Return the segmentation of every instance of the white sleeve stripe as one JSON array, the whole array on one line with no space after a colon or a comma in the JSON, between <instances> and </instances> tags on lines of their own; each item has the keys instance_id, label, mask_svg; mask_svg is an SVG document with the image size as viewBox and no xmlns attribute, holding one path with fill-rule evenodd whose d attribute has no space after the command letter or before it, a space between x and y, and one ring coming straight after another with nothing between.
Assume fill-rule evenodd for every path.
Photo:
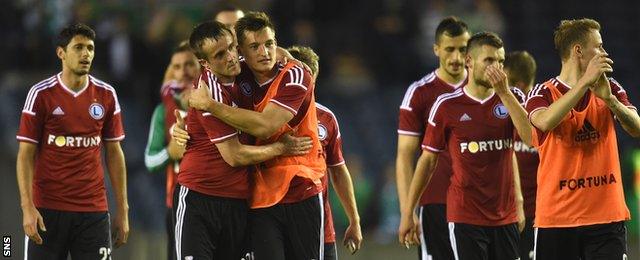
<instances>
[{"instance_id":1,"label":"white sleeve stripe","mask_svg":"<svg viewBox=\"0 0 640 260\"><path fill-rule=\"evenodd\" d=\"M533 113L542 109L546 109L549 107L539 107L535 109L528 113L528 118L531 123L531 117Z\"/></svg>"},{"instance_id":2,"label":"white sleeve stripe","mask_svg":"<svg viewBox=\"0 0 640 260\"><path fill-rule=\"evenodd\" d=\"M54 81L46 85L42 85L35 87L32 88L29 92L27 99L23 108L23 110L25 110L31 112L35 114L35 112L33 112L33 108L35 104L35 100L36 100L39 93L40 92L44 90L52 87L56 85L57 83L57 78L56 81Z\"/></svg>"},{"instance_id":3,"label":"white sleeve stripe","mask_svg":"<svg viewBox=\"0 0 640 260\"><path fill-rule=\"evenodd\" d=\"M203 117L209 116L212 116L212 114L208 112L205 112L203 113L202 114Z\"/></svg>"},{"instance_id":4,"label":"white sleeve stripe","mask_svg":"<svg viewBox=\"0 0 640 260\"><path fill-rule=\"evenodd\" d=\"M271 99L270 102L272 102L290 111L295 115L297 114L297 111L294 109L282 103L277 101L278 100Z\"/></svg>"},{"instance_id":5,"label":"white sleeve stripe","mask_svg":"<svg viewBox=\"0 0 640 260\"><path fill-rule=\"evenodd\" d=\"M50 78L42 81L32 86L28 93L25 104L23 108L25 110L27 110L28 106L28 104L32 102L36 98L32 96L38 91L36 90L38 90L51 84L54 82L57 82L57 78L58 77L54 76Z\"/></svg>"},{"instance_id":6,"label":"white sleeve stripe","mask_svg":"<svg viewBox=\"0 0 640 260\"><path fill-rule=\"evenodd\" d=\"M37 114L35 113L30 111L24 110L22 110L22 113L24 113L35 116Z\"/></svg>"},{"instance_id":7,"label":"white sleeve stripe","mask_svg":"<svg viewBox=\"0 0 640 260\"><path fill-rule=\"evenodd\" d=\"M39 142L36 140L26 137L17 135L16 138L21 141L26 141L38 144Z\"/></svg>"},{"instance_id":8,"label":"white sleeve stripe","mask_svg":"<svg viewBox=\"0 0 640 260\"><path fill-rule=\"evenodd\" d=\"M428 122L434 126L436 125L434 121L435 116L441 104L446 100L461 96L464 94L461 87L459 89L451 93L445 94L439 96L436 101L433 105L430 111L428 119Z\"/></svg>"},{"instance_id":9,"label":"white sleeve stripe","mask_svg":"<svg viewBox=\"0 0 640 260\"><path fill-rule=\"evenodd\" d=\"M343 165L347 163L343 160L339 162L334 164L329 164L326 166L330 167L333 167Z\"/></svg>"},{"instance_id":10,"label":"white sleeve stripe","mask_svg":"<svg viewBox=\"0 0 640 260\"><path fill-rule=\"evenodd\" d=\"M110 91L111 92L114 99L115 105L115 109L114 114L120 113L121 109L117 95L115 89L110 85L104 82L99 80L96 78L92 76L90 76L90 79L93 84L99 87L101 87Z\"/></svg>"},{"instance_id":11,"label":"white sleeve stripe","mask_svg":"<svg viewBox=\"0 0 640 260\"><path fill-rule=\"evenodd\" d=\"M125 135L121 135L121 136L110 138L104 138L105 141L119 141L124 139L125 137Z\"/></svg>"},{"instance_id":12,"label":"white sleeve stripe","mask_svg":"<svg viewBox=\"0 0 640 260\"><path fill-rule=\"evenodd\" d=\"M305 91L306 91L309 89L303 85L296 83L288 83L284 85L287 86L296 86L301 88Z\"/></svg>"},{"instance_id":13,"label":"white sleeve stripe","mask_svg":"<svg viewBox=\"0 0 640 260\"><path fill-rule=\"evenodd\" d=\"M422 134L423 133L409 131L401 130L397 130L397 133L400 135L418 136L421 136Z\"/></svg>"},{"instance_id":14,"label":"white sleeve stripe","mask_svg":"<svg viewBox=\"0 0 640 260\"><path fill-rule=\"evenodd\" d=\"M401 104L401 108L405 108L407 110L411 111L410 104L411 106L411 101L415 92L415 90L419 87L423 86L428 83L432 82L436 77L435 73L433 72L428 74L419 80L412 83L408 88Z\"/></svg>"},{"instance_id":15,"label":"white sleeve stripe","mask_svg":"<svg viewBox=\"0 0 640 260\"><path fill-rule=\"evenodd\" d=\"M225 140L234 136L238 134L238 132L234 132L234 133L224 136L217 138L210 139L210 141L216 143L214 142L219 142Z\"/></svg>"},{"instance_id":16,"label":"white sleeve stripe","mask_svg":"<svg viewBox=\"0 0 640 260\"><path fill-rule=\"evenodd\" d=\"M433 152L442 152L442 150L438 149L435 148L427 145L422 145L422 148Z\"/></svg>"}]
</instances>

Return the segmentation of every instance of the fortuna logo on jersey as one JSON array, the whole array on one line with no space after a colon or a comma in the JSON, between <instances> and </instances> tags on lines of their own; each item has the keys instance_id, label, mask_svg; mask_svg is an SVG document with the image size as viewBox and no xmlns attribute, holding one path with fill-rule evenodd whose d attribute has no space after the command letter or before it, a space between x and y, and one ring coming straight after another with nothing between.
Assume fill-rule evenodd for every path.
<instances>
[{"instance_id":1,"label":"fortuna logo on jersey","mask_svg":"<svg viewBox=\"0 0 640 260\"><path fill-rule=\"evenodd\" d=\"M460 143L461 153L468 151L472 153L491 151L497 151L509 149L511 148L513 144L512 139L499 139L497 140L478 141L464 142Z\"/></svg>"},{"instance_id":2,"label":"fortuna logo on jersey","mask_svg":"<svg viewBox=\"0 0 640 260\"><path fill-rule=\"evenodd\" d=\"M530 153L537 153L537 149L533 147L528 146L528 145L521 141L515 141L513 147L515 152Z\"/></svg>"},{"instance_id":3,"label":"fortuna logo on jersey","mask_svg":"<svg viewBox=\"0 0 640 260\"><path fill-rule=\"evenodd\" d=\"M49 134L47 144L54 144L59 147L83 147L83 148L95 146L99 146L101 141L101 136L88 137L84 137L62 136L56 136Z\"/></svg>"}]
</instances>

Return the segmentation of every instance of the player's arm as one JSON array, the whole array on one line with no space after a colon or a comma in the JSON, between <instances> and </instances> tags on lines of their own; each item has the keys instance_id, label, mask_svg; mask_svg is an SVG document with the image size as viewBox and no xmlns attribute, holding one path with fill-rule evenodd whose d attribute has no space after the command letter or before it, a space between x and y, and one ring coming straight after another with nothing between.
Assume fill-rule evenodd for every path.
<instances>
[{"instance_id":1,"label":"player's arm","mask_svg":"<svg viewBox=\"0 0 640 260\"><path fill-rule=\"evenodd\" d=\"M612 71L611 64L614 62L604 54L596 54L589 63L585 73L578 81L577 85L573 87L566 93L546 108L542 108L534 111L530 114L531 123L541 131L546 132L553 130L579 101L583 97L589 86L593 85L603 73Z\"/></svg>"},{"instance_id":2,"label":"player's arm","mask_svg":"<svg viewBox=\"0 0 640 260\"><path fill-rule=\"evenodd\" d=\"M414 220L413 216L421 195L424 191L430 181L437 163L438 154L425 149L422 153L418 160L414 174L410 185L408 194L406 199L405 206L401 208L401 221L399 233L399 239L400 243L409 244L419 244L420 242L418 230L413 230L416 223L412 223Z\"/></svg>"},{"instance_id":3,"label":"player's arm","mask_svg":"<svg viewBox=\"0 0 640 260\"><path fill-rule=\"evenodd\" d=\"M396 163L396 174L397 190L401 210L407 202L407 197L411 181L413 175L416 155L419 149L421 140L419 136L415 136L399 134L398 139Z\"/></svg>"},{"instance_id":4,"label":"player's arm","mask_svg":"<svg viewBox=\"0 0 640 260\"><path fill-rule=\"evenodd\" d=\"M627 100L626 94L620 94L624 90L620 90L615 94L612 93L611 83L607 77L603 74L592 89L592 92L598 97L603 100L618 120L625 131L635 138L640 137L640 118L636 110L626 101L630 105L625 105L620 99L621 98ZM616 95L616 94L621 95L619 99ZM616 87L620 88L622 87L618 86Z\"/></svg>"},{"instance_id":5,"label":"player's arm","mask_svg":"<svg viewBox=\"0 0 640 260\"><path fill-rule=\"evenodd\" d=\"M352 254L360 248L362 241L362 237L360 223L360 219L355 198L353 184L347 165L343 163L338 165L329 167L328 170L333 187L341 203L349 221L349 225L345 233L345 238L342 244L347 245L352 240L354 242Z\"/></svg>"},{"instance_id":6,"label":"player's arm","mask_svg":"<svg viewBox=\"0 0 640 260\"><path fill-rule=\"evenodd\" d=\"M155 172L164 168L169 160L169 155L167 150L165 147L166 140L164 131L164 116L165 110L163 105L158 105L154 111L151 121L147 145L145 151L144 162L149 172Z\"/></svg>"},{"instance_id":7,"label":"player's arm","mask_svg":"<svg viewBox=\"0 0 640 260\"><path fill-rule=\"evenodd\" d=\"M119 141L107 141L104 142L106 154L107 169L116 200L116 215L114 228L116 232L114 235L115 239L114 244L116 248L126 243L128 238L129 230L128 214L129 208L127 196L127 185L125 161L124 155Z\"/></svg>"},{"instance_id":8,"label":"player's arm","mask_svg":"<svg viewBox=\"0 0 640 260\"><path fill-rule=\"evenodd\" d=\"M237 135L219 143L216 143L216 145L226 163L234 167L252 165L260 163L281 155L299 155L306 154L312 147L312 142L310 137L293 137L287 134L282 136L279 141L271 144L259 146L241 144L237 136Z\"/></svg>"},{"instance_id":9,"label":"player's arm","mask_svg":"<svg viewBox=\"0 0 640 260\"><path fill-rule=\"evenodd\" d=\"M20 195L20 199L23 216L23 228L26 236L27 236L37 244L42 244L43 242L41 237L38 232L38 228L43 231L46 231L43 219L33 202L33 183L35 159L37 145L29 142L19 142L19 148L16 165L18 186Z\"/></svg>"},{"instance_id":10,"label":"player's arm","mask_svg":"<svg viewBox=\"0 0 640 260\"><path fill-rule=\"evenodd\" d=\"M524 203L524 200L520 180L520 176L517 157L514 151L512 154L513 170L514 186L514 190L516 202L516 208L518 219L518 228L521 233L524 230L525 224Z\"/></svg>"},{"instance_id":11,"label":"player's arm","mask_svg":"<svg viewBox=\"0 0 640 260\"><path fill-rule=\"evenodd\" d=\"M509 115L523 142L529 145L531 144L532 136L531 126L528 120L526 111L520 104L520 103L508 87L507 77L502 69L494 65L487 67L486 74L493 87L495 92L499 97L503 104L509 112Z\"/></svg>"}]
</instances>

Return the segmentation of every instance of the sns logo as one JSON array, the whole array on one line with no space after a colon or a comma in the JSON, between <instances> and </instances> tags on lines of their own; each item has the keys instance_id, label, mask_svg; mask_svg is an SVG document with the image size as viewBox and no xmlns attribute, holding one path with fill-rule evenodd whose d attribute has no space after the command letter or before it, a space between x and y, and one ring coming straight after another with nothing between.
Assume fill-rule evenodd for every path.
<instances>
[{"instance_id":1,"label":"sns logo","mask_svg":"<svg viewBox=\"0 0 640 260\"><path fill-rule=\"evenodd\" d=\"M59 147L84 147L84 148L88 147L99 146L101 141L100 136L88 137L84 137L62 136L56 136L49 134L47 144L54 144Z\"/></svg>"},{"instance_id":2,"label":"sns logo","mask_svg":"<svg viewBox=\"0 0 640 260\"><path fill-rule=\"evenodd\" d=\"M479 152L494 151L506 150L511 148L513 143L511 139L499 139L497 140L478 141L464 142L460 143L461 153L468 151L475 154Z\"/></svg>"},{"instance_id":3,"label":"sns logo","mask_svg":"<svg viewBox=\"0 0 640 260\"><path fill-rule=\"evenodd\" d=\"M91 117L97 120L102 119L104 115L104 107L100 104L96 103L92 103L89 107L89 113Z\"/></svg>"},{"instance_id":4,"label":"sns logo","mask_svg":"<svg viewBox=\"0 0 640 260\"><path fill-rule=\"evenodd\" d=\"M497 118L504 119L508 117L508 111L505 106L501 103L500 103L495 106L494 105L493 112L494 114Z\"/></svg>"}]
</instances>

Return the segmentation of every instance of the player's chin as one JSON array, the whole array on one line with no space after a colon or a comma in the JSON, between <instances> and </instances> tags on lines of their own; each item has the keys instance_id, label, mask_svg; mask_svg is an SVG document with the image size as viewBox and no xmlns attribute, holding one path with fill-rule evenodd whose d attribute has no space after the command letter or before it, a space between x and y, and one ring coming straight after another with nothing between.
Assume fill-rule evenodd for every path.
<instances>
[{"instance_id":1,"label":"player's chin","mask_svg":"<svg viewBox=\"0 0 640 260\"><path fill-rule=\"evenodd\" d=\"M74 73L77 75L85 75L89 73L90 71L90 69L88 68L84 69L86 68L80 68L82 69L78 69L74 70Z\"/></svg>"}]
</instances>

